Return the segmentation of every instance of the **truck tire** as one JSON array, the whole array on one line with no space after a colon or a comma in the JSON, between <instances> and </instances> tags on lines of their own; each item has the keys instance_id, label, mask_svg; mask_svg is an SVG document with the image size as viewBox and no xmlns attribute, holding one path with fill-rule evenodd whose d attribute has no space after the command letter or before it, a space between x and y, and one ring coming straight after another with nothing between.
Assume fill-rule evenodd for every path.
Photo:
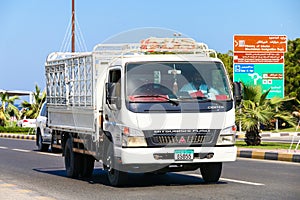
<instances>
[{"instance_id":1,"label":"truck tire","mask_svg":"<svg viewBox=\"0 0 300 200\"><path fill-rule=\"evenodd\" d=\"M71 137L69 137L65 145L64 153L65 159L64 158L66 171L67 176L72 178L76 178L79 176L80 172L81 165L80 160L81 162L80 156L81 158L80 154L74 152L73 149L73 142Z\"/></svg>"},{"instance_id":2,"label":"truck tire","mask_svg":"<svg viewBox=\"0 0 300 200\"><path fill-rule=\"evenodd\" d=\"M218 182L219 179L221 175L222 167L222 163L203 163L205 164L201 164L200 169L201 175L202 173L202 178L204 179L205 183L214 183Z\"/></svg>"},{"instance_id":3,"label":"truck tire","mask_svg":"<svg viewBox=\"0 0 300 200\"><path fill-rule=\"evenodd\" d=\"M47 152L49 148L49 144L43 144L43 139L39 131L38 130L36 137L36 143L39 151L43 152Z\"/></svg>"},{"instance_id":4,"label":"truck tire","mask_svg":"<svg viewBox=\"0 0 300 200\"><path fill-rule=\"evenodd\" d=\"M128 175L128 173L123 171L121 171L119 166L117 166L114 155L113 143L109 141L108 142L108 147L106 152L104 168L106 169L109 183L113 186L122 186L126 183Z\"/></svg>"},{"instance_id":5,"label":"truck tire","mask_svg":"<svg viewBox=\"0 0 300 200\"><path fill-rule=\"evenodd\" d=\"M94 168L95 158L93 156L89 155L82 155L82 166L81 173L80 173L83 178L88 178L92 176Z\"/></svg>"}]
</instances>

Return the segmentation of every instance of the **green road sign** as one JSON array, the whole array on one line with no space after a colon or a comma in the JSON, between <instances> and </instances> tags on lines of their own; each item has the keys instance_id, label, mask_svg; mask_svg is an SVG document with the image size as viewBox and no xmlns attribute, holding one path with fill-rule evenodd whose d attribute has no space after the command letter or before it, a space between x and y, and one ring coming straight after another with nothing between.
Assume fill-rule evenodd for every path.
<instances>
[{"instance_id":1,"label":"green road sign","mask_svg":"<svg viewBox=\"0 0 300 200\"><path fill-rule=\"evenodd\" d=\"M262 92L266 92L267 90L271 88L271 89L267 97L269 99L273 97L278 97L283 98L284 96L284 65L285 64L282 63L278 64L234 64L234 81L240 81L247 85L253 86L257 85L261 87L262 88Z\"/></svg>"}]
</instances>

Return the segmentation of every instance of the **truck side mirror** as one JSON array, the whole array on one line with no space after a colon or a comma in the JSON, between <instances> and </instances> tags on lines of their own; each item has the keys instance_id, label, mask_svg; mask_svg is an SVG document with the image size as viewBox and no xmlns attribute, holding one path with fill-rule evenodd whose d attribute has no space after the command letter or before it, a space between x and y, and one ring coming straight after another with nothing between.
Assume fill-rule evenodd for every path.
<instances>
[{"instance_id":1,"label":"truck side mirror","mask_svg":"<svg viewBox=\"0 0 300 200\"><path fill-rule=\"evenodd\" d=\"M106 83L106 103L110 105L110 108L114 110L118 110L121 109L121 90L120 83Z\"/></svg>"},{"instance_id":2,"label":"truck side mirror","mask_svg":"<svg viewBox=\"0 0 300 200\"><path fill-rule=\"evenodd\" d=\"M234 82L233 85L233 89L234 99L237 105L238 104L242 101L243 95L242 87L243 89L243 87L241 82Z\"/></svg>"}]
</instances>

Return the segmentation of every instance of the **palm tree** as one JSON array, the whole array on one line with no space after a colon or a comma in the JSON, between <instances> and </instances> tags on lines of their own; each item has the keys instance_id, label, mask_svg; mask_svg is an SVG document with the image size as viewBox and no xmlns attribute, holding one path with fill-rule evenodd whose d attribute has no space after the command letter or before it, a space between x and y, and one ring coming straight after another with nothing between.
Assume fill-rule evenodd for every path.
<instances>
[{"instance_id":1,"label":"palm tree","mask_svg":"<svg viewBox=\"0 0 300 200\"><path fill-rule=\"evenodd\" d=\"M21 106L23 107L25 111L22 113L22 117L27 117L25 118L33 119L37 118L37 117L39 113L43 103L44 103L46 99L46 95L45 91L41 92L40 87L39 89L38 85L35 85L35 92L33 92L34 102L32 103L30 103L26 101L22 102Z\"/></svg>"},{"instance_id":2,"label":"palm tree","mask_svg":"<svg viewBox=\"0 0 300 200\"><path fill-rule=\"evenodd\" d=\"M242 102L242 112L237 111L236 115L237 121L241 121L242 125L242 129L246 131L246 135L245 142L249 145L260 145L261 141L261 138L259 134L260 130L260 125L262 124L266 125L270 125L272 119L277 119L279 118L290 124L294 125L292 115L287 112L280 110L282 106L283 102L288 101L293 99L285 98L282 99L275 97L271 99L267 99L267 95L270 93L270 89L264 93L259 92L261 91L260 86L248 86L244 85L244 99Z\"/></svg>"},{"instance_id":3,"label":"palm tree","mask_svg":"<svg viewBox=\"0 0 300 200\"><path fill-rule=\"evenodd\" d=\"M290 98L288 97L281 98L277 97L272 97L274 98L270 99L269 104L272 108L274 112L274 119L281 119L281 120L286 122L291 125L294 126L296 125L296 121L293 115L290 113L284 110L283 111L283 106L284 102L291 101L291 100L295 100L295 97Z\"/></svg>"},{"instance_id":4,"label":"palm tree","mask_svg":"<svg viewBox=\"0 0 300 200\"><path fill-rule=\"evenodd\" d=\"M14 96L10 97L9 96L7 92L2 92L4 93L0 93L1 106L0 109L0 125L3 126L4 126L7 121L9 120L10 116L16 116L18 119L19 117L19 111L17 107L15 106L14 105L15 100L19 99L19 97L18 96Z\"/></svg>"}]
</instances>

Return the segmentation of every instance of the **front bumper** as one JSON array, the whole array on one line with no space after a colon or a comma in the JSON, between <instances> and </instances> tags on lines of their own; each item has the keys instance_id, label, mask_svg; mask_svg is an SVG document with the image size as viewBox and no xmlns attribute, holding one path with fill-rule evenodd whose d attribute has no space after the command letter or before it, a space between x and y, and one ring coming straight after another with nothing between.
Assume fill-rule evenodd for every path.
<instances>
[{"instance_id":1,"label":"front bumper","mask_svg":"<svg viewBox=\"0 0 300 200\"><path fill-rule=\"evenodd\" d=\"M122 164L134 164L138 165L149 164L193 164L211 162L226 162L235 161L237 156L237 146L229 146L227 147L175 147L153 148L122 148L116 149L117 155L119 155L121 160ZM175 150L187 150L189 149L194 150L194 159L189 161L175 161L174 154Z\"/></svg>"}]
</instances>

